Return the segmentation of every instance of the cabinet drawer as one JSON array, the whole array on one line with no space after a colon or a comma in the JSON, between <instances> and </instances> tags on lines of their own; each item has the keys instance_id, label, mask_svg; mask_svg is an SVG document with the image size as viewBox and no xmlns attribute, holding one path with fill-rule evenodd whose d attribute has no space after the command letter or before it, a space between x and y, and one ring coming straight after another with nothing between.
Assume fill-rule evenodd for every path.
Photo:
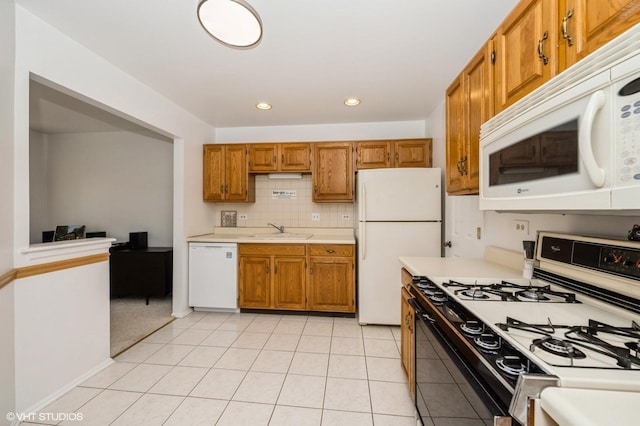
<instances>
[{"instance_id":1,"label":"cabinet drawer","mask_svg":"<svg viewBox=\"0 0 640 426\"><path fill-rule=\"evenodd\" d=\"M330 244L310 244L310 256L333 256L348 257L352 257L354 253L354 245Z\"/></svg>"},{"instance_id":2,"label":"cabinet drawer","mask_svg":"<svg viewBox=\"0 0 640 426\"><path fill-rule=\"evenodd\" d=\"M288 256L305 256L306 252L304 244L261 244L239 244L238 249L239 255L265 255Z\"/></svg>"}]
</instances>

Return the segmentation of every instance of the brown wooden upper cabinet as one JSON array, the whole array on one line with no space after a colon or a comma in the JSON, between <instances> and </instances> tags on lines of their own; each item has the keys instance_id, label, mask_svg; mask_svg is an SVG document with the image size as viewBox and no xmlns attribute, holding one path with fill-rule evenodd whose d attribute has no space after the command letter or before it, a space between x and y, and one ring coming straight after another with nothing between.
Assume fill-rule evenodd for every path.
<instances>
[{"instance_id":1,"label":"brown wooden upper cabinet","mask_svg":"<svg viewBox=\"0 0 640 426\"><path fill-rule=\"evenodd\" d=\"M495 39L495 69L496 77L495 108L496 112L501 111L538 87L555 75L557 71L557 56L555 49L558 34L555 23L555 13L556 0L524 0L520 1L499 27Z\"/></svg>"},{"instance_id":2,"label":"brown wooden upper cabinet","mask_svg":"<svg viewBox=\"0 0 640 426\"><path fill-rule=\"evenodd\" d=\"M595 1L581 0L559 0L558 18L560 22L559 52L560 56L559 70L564 70L608 42L640 21L640 2L635 0Z\"/></svg>"},{"instance_id":3,"label":"brown wooden upper cabinet","mask_svg":"<svg viewBox=\"0 0 640 426\"><path fill-rule=\"evenodd\" d=\"M310 161L311 149L309 143L258 143L249 145L249 173L288 172L310 172Z\"/></svg>"},{"instance_id":4,"label":"brown wooden upper cabinet","mask_svg":"<svg viewBox=\"0 0 640 426\"><path fill-rule=\"evenodd\" d=\"M255 178L248 174L247 144L205 144L203 148L203 201L255 202Z\"/></svg>"},{"instance_id":5,"label":"brown wooden upper cabinet","mask_svg":"<svg viewBox=\"0 0 640 426\"><path fill-rule=\"evenodd\" d=\"M312 144L313 148L312 168L313 202L352 202L354 199L353 143L349 142L324 142Z\"/></svg>"},{"instance_id":6,"label":"brown wooden upper cabinet","mask_svg":"<svg viewBox=\"0 0 640 426\"><path fill-rule=\"evenodd\" d=\"M581 0L521 0L498 28L495 40L495 111L499 112L520 99L556 75L588 55L640 21L640 2L635 0L595 1Z\"/></svg>"},{"instance_id":7,"label":"brown wooden upper cabinet","mask_svg":"<svg viewBox=\"0 0 640 426\"><path fill-rule=\"evenodd\" d=\"M492 76L491 67L491 44L487 43L473 58L458 77L453 82L446 91L446 161L447 193L452 194L478 194L479 188L479 149L480 125L492 116L491 99Z\"/></svg>"},{"instance_id":8,"label":"brown wooden upper cabinet","mask_svg":"<svg viewBox=\"0 0 640 426\"><path fill-rule=\"evenodd\" d=\"M361 141L355 142L356 148L356 170L379 168L402 167L431 167L432 161L432 139L406 139L404 140L383 140Z\"/></svg>"}]
</instances>

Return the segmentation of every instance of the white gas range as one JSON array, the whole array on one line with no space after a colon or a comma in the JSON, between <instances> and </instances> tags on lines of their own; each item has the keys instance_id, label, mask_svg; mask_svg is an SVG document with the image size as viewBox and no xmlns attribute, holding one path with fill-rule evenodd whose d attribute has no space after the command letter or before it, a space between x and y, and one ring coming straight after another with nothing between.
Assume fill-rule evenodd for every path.
<instances>
[{"instance_id":1,"label":"white gas range","mask_svg":"<svg viewBox=\"0 0 640 426\"><path fill-rule=\"evenodd\" d=\"M640 243L542 232L538 235L536 255L537 265L533 279L508 277L482 278L464 278L433 276L413 276L412 291L423 316L435 326L475 372L485 388L494 394L490 397L507 406L510 414L520 423L526 424L527 398L534 397L547 386L575 388L633 391L640 392Z\"/></svg>"}]
</instances>

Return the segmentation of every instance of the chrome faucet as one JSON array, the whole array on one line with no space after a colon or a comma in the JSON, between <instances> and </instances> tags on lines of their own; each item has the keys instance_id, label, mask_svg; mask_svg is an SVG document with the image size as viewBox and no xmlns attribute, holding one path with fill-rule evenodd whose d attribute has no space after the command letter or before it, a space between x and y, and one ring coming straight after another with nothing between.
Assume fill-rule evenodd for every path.
<instances>
[{"instance_id":1,"label":"chrome faucet","mask_svg":"<svg viewBox=\"0 0 640 426\"><path fill-rule=\"evenodd\" d=\"M284 225L278 226L272 223L269 223L267 224L279 230L281 232L279 233L284 233Z\"/></svg>"}]
</instances>

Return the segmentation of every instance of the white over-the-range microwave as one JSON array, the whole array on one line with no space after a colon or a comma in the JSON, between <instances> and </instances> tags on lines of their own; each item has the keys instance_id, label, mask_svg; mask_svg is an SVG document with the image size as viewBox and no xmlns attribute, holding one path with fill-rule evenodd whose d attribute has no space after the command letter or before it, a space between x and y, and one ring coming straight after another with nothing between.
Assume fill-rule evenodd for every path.
<instances>
[{"instance_id":1,"label":"white over-the-range microwave","mask_svg":"<svg viewBox=\"0 0 640 426\"><path fill-rule=\"evenodd\" d=\"M510 211L553 211L640 210L640 23L491 119L482 125L480 143L480 209Z\"/></svg>"}]
</instances>

